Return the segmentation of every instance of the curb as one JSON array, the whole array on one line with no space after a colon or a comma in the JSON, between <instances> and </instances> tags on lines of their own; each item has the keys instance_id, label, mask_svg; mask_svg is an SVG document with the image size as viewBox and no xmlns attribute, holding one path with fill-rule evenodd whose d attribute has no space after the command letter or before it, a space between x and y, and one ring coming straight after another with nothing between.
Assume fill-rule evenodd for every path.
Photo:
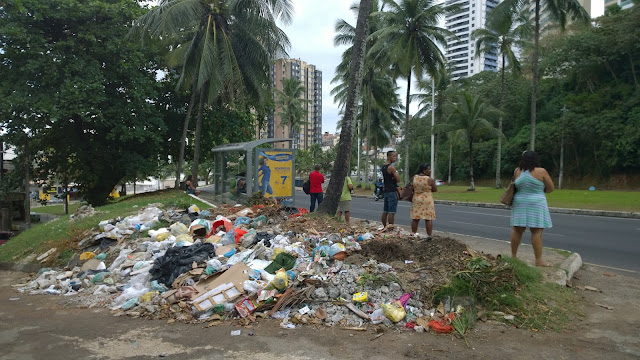
<instances>
[{"instance_id":1,"label":"curb","mask_svg":"<svg viewBox=\"0 0 640 360\"><path fill-rule=\"evenodd\" d=\"M612 217L636 219L640 219L640 212L611 211L605 210L592 210L582 209L564 208L550 207L549 210L552 213L593 216ZM501 204L489 203L467 202L447 200L434 200L435 204L458 206L503 209L508 210L512 207ZM361 198L369 198L372 196L358 195L352 195L352 197Z\"/></svg>"},{"instance_id":2,"label":"curb","mask_svg":"<svg viewBox=\"0 0 640 360\"><path fill-rule=\"evenodd\" d=\"M578 253L573 253L568 257L560 264L559 269L556 273L557 279L555 283L562 286L566 286L568 281L572 279L573 275L581 268L583 263L581 258Z\"/></svg>"},{"instance_id":3,"label":"curb","mask_svg":"<svg viewBox=\"0 0 640 360\"><path fill-rule=\"evenodd\" d=\"M43 267L38 264L26 263L27 264L20 263L0 262L0 270L4 270L24 272L29 273L37 272Z\"/></svg>"}]
</instances>

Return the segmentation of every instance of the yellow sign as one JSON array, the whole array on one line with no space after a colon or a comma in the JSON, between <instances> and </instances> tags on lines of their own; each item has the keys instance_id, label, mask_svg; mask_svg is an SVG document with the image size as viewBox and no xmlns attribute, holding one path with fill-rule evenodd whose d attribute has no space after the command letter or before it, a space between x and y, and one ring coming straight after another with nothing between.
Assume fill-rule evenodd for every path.
<instances>
[{"instance_id":1,"label":"yellow sign","mask_svg":"<svg viewBox=\"0 0 640 360\"><path fill-rule=\"evenodd\" d=\"M258 150L258 191L262 191L264 197L292 197L294 188L293 184L294 180L294 155L292 150Z\"/></svg>"}]
</instances>

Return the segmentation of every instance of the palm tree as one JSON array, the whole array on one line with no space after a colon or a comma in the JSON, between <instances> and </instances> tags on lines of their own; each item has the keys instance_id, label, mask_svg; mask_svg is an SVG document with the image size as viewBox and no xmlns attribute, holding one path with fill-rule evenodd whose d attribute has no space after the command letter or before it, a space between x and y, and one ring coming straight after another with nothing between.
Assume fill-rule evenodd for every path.
<instances>
[{"instance_id":1,"label":"palm tree","mask_svg":"<svg viewBox=\"0 0 640 360\"><path fill-rule=\"evenodd\" d=\"M344 182L344 178L348 175L351 151L355 114L360 93L362 80L362 72L364 63L369 17L372 5L372 0L361 0L358 15L349 74L349 91L344 109L344 118L338 146L337 153L333 167L331 179L328 186L326 198L319 207L319 211L332 216L335 214Z\"/></svg>"},{"instance_id":2,"label":"palm tree","mask_svg":"<svg viewBox=\"0 0 640 360\"><path fill-rule=\"evenodd\" d=\"M520 64L514 50L514 45L523 48L526 44L532 31L531 21L527 10L521 10L516 13L510 13L511 16L496 17L490 16L486 28L475 29L471 36L476 42L476 55L478 56L483 53L493 53L497 50L502 58L501 77L500 104L499 110L504 111L504 105L505 69L508 63L513 72L520 72ZM502 138L499 136L498 141L496 159L496 188L501 188L501 162ZM498 123L498 130L502 133L503 118L499 116Z\"/></svg>"},{"instance_id":3,"label":"palm tree","mask_svg":"<svg viewBox=\"0 0 640 360\"><path fill-rule=\"evenodd\" d=\"M383 6L389 10L377 12L373 14L380 17L384 27L369 35L375 42L374 46L368 52L372 54L387 54L392 65L402 77L406 77L407 83L404 130L404 168L405 181L409 180L409 112L411 81L412 73L419 79L426 73L433 75L446 63L439 46L446 47L446 40L448 36L454 36L451 32L438 26L440 19L453 9L435 0L402 0L398 2L391 0L383 0Z\"/></svg>"},{"instance_id":4,"label":"palm tree","mask_svg":"<svg viewBox=\"0 0 640 360\"><path fill-rule=\"evenodd\" d=\"M505 0L494 8L491 16L497 19L502 18L511 18L518 9L526 8L533 2L535 3L534 12L534 19L535 23L534 32L534 43L532 57L532 85L531 108L531 121L530 150L535 150L536 105L537 99L537 90L539 78L538 68L539 52L540 24L540 4L541 0ZM559 0L555 1L546 1L549 21L557 22L562 30L564 30L569 20L587 23L590 19L589 14L587 12L577 0Z\"/></svg>"},{"instance_id":5,"label":"palm tree","mask_svg":"<svg viewBox=\"0 0 640 360\"><path fill-rule=\"evenodd\" d=\"M148 36L170 44L170 54L171 62L177 64L181 70L179 85L200 93L194 144L193 176L197 179L203 114L205 105L218 97L230 105L245 98L258 99L265 93L260 91L264 84L270 83L269 72L272 58L285 54L289 43L287 36L276 24L277 18L288 24L291 20L293 8L290 0L161 0L159 4L137 20L134 24L134 32L144 37Z\"/></svg>"},{"instance_id":6,"label":"palm tree","mask_svg":"<svg viewBox=\"0 0 640 360\"><path fill-rule=\"evenodd\" d=\"M289 131L289 138L294 139L295 134L299 133L301 126L305 124L307 116L306 103L308 101L303 98L305 91L305 89L300 80L296 78L286 78L282 79L283 90L275 89L276 97L276 108L280 110L278 114L283 121L281 124L282 127L288 127ZM293 149L293 140L291 142L291 146Z\"/></svg>"},{"instance_id":7,"label":"palm tree","mask_svg":"<svg viewBox=\"0 0 640 360\"><path fill-rule=\"evenodd\" d=\"M466 141L469 150L470 176L470 186L469 191L475 191L474 175L473 170L473 143L478 140L485 138L494 138L504 136L490 123L492 119L499 116L500 112L491 108L478 96L474 96L465 91L459 98L447 122L448 123L436 125L436 131L444 133L453 133L454 141Z\"/></svg>"}]
</instances>

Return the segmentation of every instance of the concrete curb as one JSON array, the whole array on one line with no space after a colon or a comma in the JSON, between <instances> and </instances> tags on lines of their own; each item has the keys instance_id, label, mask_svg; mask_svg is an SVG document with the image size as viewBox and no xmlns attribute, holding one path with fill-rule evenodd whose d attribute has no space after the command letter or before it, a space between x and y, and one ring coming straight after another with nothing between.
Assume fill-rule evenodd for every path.
<instances>
[{"instance_id":1,"label":"concrete curb","mask_svg":"<svg viewBox=\"0 0 640 360\"><path fill-rule=\"evenodd\" d=\"M557 279L555 283L562 286L566 286L567 283L573 276L582 266L583 262L579 254L577 253L573 253L568 257L560 264L559 269L556 273Z\"/></svg>"},{"instance_id":2,"label":"concrete curb","mask_svg":"<svg viewBox=\"0 0 640 360\"><path fill-rule=\"evenodd\" d=\"M35 273L39 271L42 267L42 266L38 264L26 263L27 264L20 263L0 262L0 270L18 271L22 272L31 273Z\"/></svg>"},{"instance_id":3,"label":"concrete curb","mask_svg":"<svg viewBox=\"0 0 640 360\"><path fill-rule=\"evenodd\" d=\"M577 209L567 208L559 208L549 207L549 211L553 213L594 216L613 217L623 218L640 219L640 212L629 212L619 211L597 210ZM509 210L512 207L501 204L489 203L468 202L445 200L435 200L435 204L440 204L458 206L476 207L487 208L492 208ZM356 195L352 195L353 197L360 198L369 198L372 196Z\"/></svg>"}]
</instances>

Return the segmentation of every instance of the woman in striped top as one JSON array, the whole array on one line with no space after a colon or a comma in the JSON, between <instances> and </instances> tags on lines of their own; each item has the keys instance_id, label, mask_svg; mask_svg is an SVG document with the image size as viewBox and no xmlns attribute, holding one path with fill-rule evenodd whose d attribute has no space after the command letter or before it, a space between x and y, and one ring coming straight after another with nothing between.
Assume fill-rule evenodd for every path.
<instances>
[{"instance_id":1,"label":"woman in striped top","mask_svg":"<svg viewBox=\"0 0 640 360\"><path fill-rule=\"evenodd\" d=\"M516 257L518 248L523 234L527 227L531 230L531 241L534 251L536 266L549 266L549 264L542 260L542 236L544 228L551 228L552 224L545 194L554 191L554 184L547 171L540 166L538 155L533 151L525 151L522 155L519 165L514 172L515 186L516 190L513 199L510 223L512 227L510 242L512 257Z\"/></svg>"}]
</instances>

